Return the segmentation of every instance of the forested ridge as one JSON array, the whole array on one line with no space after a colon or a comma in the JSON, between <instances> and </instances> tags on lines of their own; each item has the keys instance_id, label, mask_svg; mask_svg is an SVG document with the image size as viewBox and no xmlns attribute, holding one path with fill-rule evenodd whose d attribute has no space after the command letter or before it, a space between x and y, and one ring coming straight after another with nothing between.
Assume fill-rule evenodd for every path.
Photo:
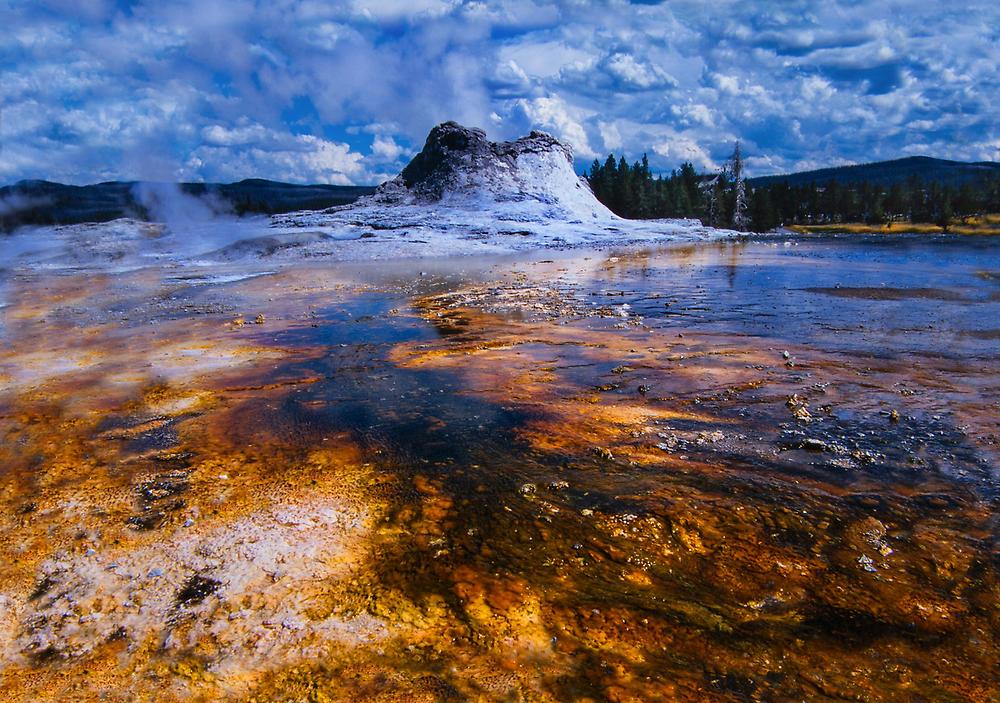
<instances>
[{"instance_id":1,"label":"forested ridge","mask_svg":"<svg viewBox=\"0 0 1000 703\"><path fill-rule=\"evenodd\" d=\"M952 224L985 214L1000 212L1000 167L986 170L957 184L948 178L925 180L911 173L904 181L885 177L881 183L858 179L856 170L846 184L834 179L796 184L793 176L769 179L757 186L744 177L743 157L738 143L732 156L718 173L698 173L691 163L684 163L667 175L652 173L646 155L631 164L623 156L609 155L603 163L595 159L586 176L596 197L618 215L636 219L689 217L699 219L706 225L761 233L783 225L825 225L841 223L860 223L891 226L895 222L932 223L947 230ZM888 172L885 164L904 163L900 161L871 165L882 169L878 173Z\"/></svg>"},{"instance_id":2,"label":"forested ridge","mask_svg":"<svg viewBox=\"0 0 1000 703\"><path fill-rule=\"evenodd\" d=\"M298 185L260 179L248 179L232 184L108 182L83 186L75 186L43 181L23 181L11 186L0 187L0 233L28 225L47 225L110 221L124 216L147 220L153 219L149 208L165 196L187 196L200 200L211 209L235 215L272 214L307 209L318 209L347 204L373 192L375 187L328 185Z\"/></svg>"}]
</instances>

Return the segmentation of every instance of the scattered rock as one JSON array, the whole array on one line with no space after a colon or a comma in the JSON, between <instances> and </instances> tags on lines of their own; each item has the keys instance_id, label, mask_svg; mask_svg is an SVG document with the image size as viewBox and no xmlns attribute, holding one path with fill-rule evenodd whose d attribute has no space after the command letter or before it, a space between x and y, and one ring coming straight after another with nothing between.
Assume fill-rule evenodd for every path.
<instances>
[{"instance_id":1,"label":"scattered rock","mask_svg":"<svg viewBox=\"0 0 1000 703\"><path fill-rule=\"evenodd\" d=\"M695 443L700 445L717 443L722 441L725 439L725 435L720 431L699 431L695 437Z\"/></svg>"},{"instance_id":2,"label":"scattered rock","mask_svg":"<svg viewBox=\"0 0 1000 703\"><path fill-rule=\"evenodd\" d=\"M592 450L595 454L601 458L608 460L614 460L614 456L612 452L608 449L604 447L594 447Z\"/></svg>"},{"instance_id":3,"label":"scattered rock","mask_svg":"<svg viewBox=\"0 0 1000 703\"><path fill-rule=\"evenodd\" d=\"M187 581L183 587L177 594L175 600L178 605L184 607L197 604L204 600L208 596L217 591L222 586L221 582L195 574Z\"/></svg>"},{"instance_id":4,"label":"scattered rock","mask_svg":"<svg viewBox=\"0 0 1000 703\"><path fill-rule=\"evenodd\" d=\"M828 443L818 439L812 438L806 438L801 441L799 448L809 451L820 452L831 452L832 448Z\"/></svg>"},{"instance_id":5,"label":"scattered rock","mask_svg":"<svg viewBox=\"0 0 1000 703\"><path fill-rule=\"evenodd\" d=\"M813 418L808 408L808 404L806 400L797 394L794 394L787 399L786 404L793 416L798 420L802 422L810 422Z\"/></svg>"}]
</instances>

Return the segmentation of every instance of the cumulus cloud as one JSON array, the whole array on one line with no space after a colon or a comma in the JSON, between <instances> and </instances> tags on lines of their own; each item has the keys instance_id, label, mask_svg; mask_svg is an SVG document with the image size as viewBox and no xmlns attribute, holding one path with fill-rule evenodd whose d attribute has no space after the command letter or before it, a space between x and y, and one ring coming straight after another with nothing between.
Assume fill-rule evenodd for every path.
<instances>
[{"instance_id":1,"label":"cumulus cloud","mask_svg":"<svg viewBox=\"0 0 1000 703\"><path fill-rule=\"evenodd\" d=\"M678 124L684 127L705 127L712 128L715 124L715 119L712 109L707 105L703 103L690 103L674 105L671 108L672 115L677 118Z\"/></svg>"},{"instance_id":2,"label":"cumulus cloud","mask_svg":"<svg viewBox=\"0 0 1000 703\"><path fill-rule=\"evenodd\" d=\"M585 61L576 61L563 67L560 71L561 85L581 94L600 97L624 93L642 92L656 90L663 91L678 87L678 80L660 66L648 60L624 51L614 51L602 57Z\"/></svg>"},{"instance_id":3,"label":"cumulus cloud","mask_svg":"<svg viewBox=\"0 0 1000 703\"><path fill-rule=\"evenodd\" d=\"M582 123L592 115L581 109L572 107L557 95L530 99L522 99L517 102L517 108L526 121L550 132L573 148L575 156L587 159L597 155L592 149Z\"/></svg>"},{"instance_id":4,"label":"cumulus cloud","mask_svg":"<svg viewBox=\"0 0 1000 703\"><path fill-rule=\"evenodd\" d=\"M730 153L734 139L742 139L752 171L765 172L918 153L975 160L1000 158L995 107L1000 87L997 74L1000 9L985 0L942 3L900 0L892 4L836 0L802 0L792 5L748 1L629 3L622 0L334 0L181 0L165 3L148 0L13 0L0 5L0 25L10 29L0 37L0 179L43 178L73 182L150 177L219 180L264 177L301 182L372 183L401 166L434 124L449 118L488 129L497 138L513 138L531 128L547 129L572 144L581 163L611 149L634 159L647 150L654 168L668 171L685 159L707 168Z\"/></svg>"},{"instance_id":5,"label":"cumulus cloud","mask_svg":"<svg viewBox=\"0 0 1000 703\"><path fill-rule=\"evenodd\" d=\"M680 134L674 134L667 136L652 145L653 152L670 161L678 163L689 162L705 170L714 170L719 166L706 151L703 147L690 138Z\"/></svg>"},{"instance_id":6,"label":"cumulus cloud","mask_svg":"<svg viewBox=\"0 0 1000 703\"><path fill-rule=\"evenodd\" d=\"M373 141L371 152L374 157L384 161L393 162L398 160L405 150L390 136L377 135Z\"/></svg>"},{"instance_id":7,"label":"cumulus cloud","mask_svg":"<svg viewBox=\"0 0 1000 703\"><path fill-rule=\"evenodd\" d=\"M655 88L675 87L678 81L660 67L649 62L638 59L630 54L622 52L617 52L610 55L603 64L604 70L619 80L622 85L641 90L647 90Z\"/></svg>"},{"instance_id":8,"label":"cumulus cloud","mask_svg":"<svg viewBox=\"0 0 1000 703\"><path fill-rule=\"evenodd\" d=\"M273 179L291 182L302 182L347 185L364 180L365 170L362 154L352 150L348 144L334 142L311 135L292 135L271 131L257 125L231 130L211 126L206 131L213 137L192 151L184 169L191 175L210 173L213 180L239 180L253 174L267 173Z\"/></svg>"},{"instance_id":9,"label":"cumulus cloud","mask_svg":"<svg viewBox=\"0 0 1000 703\"><path fill-rule=\"evenodd\" d=\"M621 133L617 124L613 122L608 122L598 121L598 128L603 144L605 150L610 152L620 150L624 144Z\"/></svg>"}]
</instances>

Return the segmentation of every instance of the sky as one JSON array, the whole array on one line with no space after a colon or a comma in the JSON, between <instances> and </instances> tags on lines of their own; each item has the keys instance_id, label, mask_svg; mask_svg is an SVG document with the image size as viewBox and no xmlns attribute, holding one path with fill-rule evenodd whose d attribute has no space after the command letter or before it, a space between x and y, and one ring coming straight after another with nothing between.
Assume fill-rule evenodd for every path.
<instances>
[{"instance_id":1,"label":"sky","mask_svg":"<svg viewBox=\"0 0 1000 703\"><path fill-rule=\"evenodd\" d=\"M299 183L376 184L392 176L419 150L430 128L446 119L482 128L494 139L513 139L533 129L548 131L572 146L581 173L593 159L624 153L631 162L647 152L654 171L666 173L688 160L700 170L717 169L739 139L751 176L919 155L962 160L1000 161L1000 2L909 0L672 1L395 0L330 2L307 0L0 0L0 174L0 184L35 178L78 184L132 179L226 182L255 177Z\"/></svg>"}]
</instances>

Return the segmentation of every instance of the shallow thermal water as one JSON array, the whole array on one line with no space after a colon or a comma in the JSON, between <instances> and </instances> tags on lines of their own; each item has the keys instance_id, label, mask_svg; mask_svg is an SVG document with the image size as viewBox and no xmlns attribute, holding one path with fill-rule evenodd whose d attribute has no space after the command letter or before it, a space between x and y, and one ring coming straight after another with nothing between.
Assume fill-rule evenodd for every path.
<instances>
[{"instance_id":1,"label":"shallow thermal water","mask_svg":"<svg viewBox=\"0 0 1000 703\"><path fill-rule=\"evenodd\" d=\"M985 701L997 699L997 518L1000 388L1000 252L988 241L897 237L766 239L621 251L540 252L534 255L371 263L147 268L121 273L3 271L0 316L0 692L5 700L699 701L790 700Z\"/></svg>"}]
</instances>

